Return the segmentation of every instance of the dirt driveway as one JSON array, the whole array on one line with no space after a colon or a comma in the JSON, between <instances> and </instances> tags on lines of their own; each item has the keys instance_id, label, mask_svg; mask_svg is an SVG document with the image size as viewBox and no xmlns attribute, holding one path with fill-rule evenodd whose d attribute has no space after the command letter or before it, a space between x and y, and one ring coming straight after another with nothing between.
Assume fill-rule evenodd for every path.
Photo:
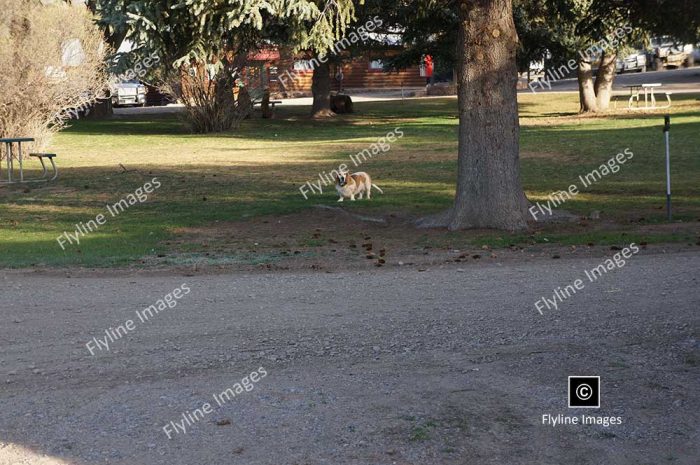
<instances>
[{"instance_id":1,"label":"dirt driveway","mask_svg":"<svg viewBox=\"0 0 700 465\"><path fill-rule=\"evenodd\" d=\"M73 277L59 273L3 272L0 346L0 464L140 465L321 464L695 464L699 463L698 408L700 404L698 322L700 252L654 254L644 251L540 316L533 302L582 276L602 261L597 257L536 260L524 263L496 259L478 266L449 265L336 271L288 271L209 275L147 274ZM567 376L600 375L600 409L567 409ZM543 425L542 415L620 417L622 425ZM167 309L143 313L162 299Z\"/></svg>"}]
</instances>

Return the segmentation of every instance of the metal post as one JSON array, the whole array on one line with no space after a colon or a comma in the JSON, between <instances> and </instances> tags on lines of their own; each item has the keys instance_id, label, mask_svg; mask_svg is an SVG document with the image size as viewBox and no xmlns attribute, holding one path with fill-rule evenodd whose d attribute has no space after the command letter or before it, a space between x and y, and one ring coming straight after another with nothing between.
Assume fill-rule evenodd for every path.
<instances>
[{"instance_id":1,"label":"metal post","mask_svg":"<svg viewBox=\"0 0 700 465\"><path fill-rule=\"evenodd\" d=\"M23 164L22 153L21 142L22 141L18 142L18 160L19 164L20 182L24 182L23 175Z\"/></svg>"},{"instance_id":2,"label":"metal post","mask_svg":"<svg viewBox=\"0 0 700 465\"><path fill-rule=\"evenodd\" d=\"M12 144L11 142L6 145L7 149L7 156L8 178L8 182L11 183L13 182L12 178L13 172L13 163L12 159L13 155L12 150Z\"/></svg>"},{"instance_id":3,"label":"metal post","mask_svg":"<svg viewBox=\"0 0 700 465\"><path fill-rule=\"evenodd\" d=\"M670 115L666 114L664 118L664 126L663 130L665 138L666 171L666 195L667 217L668 221L672 221L671 202L671 191L670 168L670 155L669 144L670 122Z\"/></svg>"}]
</instances>

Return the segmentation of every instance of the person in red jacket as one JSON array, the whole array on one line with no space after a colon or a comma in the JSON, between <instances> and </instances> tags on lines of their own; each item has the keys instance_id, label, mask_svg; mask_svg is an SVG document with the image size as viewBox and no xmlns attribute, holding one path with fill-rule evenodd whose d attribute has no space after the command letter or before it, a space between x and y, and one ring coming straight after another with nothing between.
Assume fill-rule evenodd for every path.
<instances>
[{"instance_id":1,"label":"person in red jacket","mask_svg":"<svg viewBox=\"0 0 700 465\"><path fill-rule=\"evenodd\" d=\"M426 55L424 59L424 65L426 81L426 84L430 84L433 75L434 65L432 57L430 55Z\"/></svg>"}]
</instances>

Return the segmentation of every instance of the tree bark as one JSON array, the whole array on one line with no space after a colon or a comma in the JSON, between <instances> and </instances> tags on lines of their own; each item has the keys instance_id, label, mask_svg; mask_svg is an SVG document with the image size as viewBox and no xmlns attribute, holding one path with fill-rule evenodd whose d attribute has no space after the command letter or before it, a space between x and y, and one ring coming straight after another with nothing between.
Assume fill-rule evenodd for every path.
<instances>
[{"instance_id":1,"label":"tree bark","mask_svg":"<svg viewBox=\"0 0 700 465\"><path fill-rule=\"evenodd\" d=\"M262 118L267 119L271 119L273 116L273 112L271 108L270 101L270 92L269 87L263 91L263 96L261 102L261 108Z\"/></svg>"},{"instance_id":2,"label":"tree bark","mask_svg":"<svg viewBox=\"0 0 700 465\"><path fill-rule=\"evenodd\" d=\"M512 0L461 0L459 4L458 59L457 69L459 125L457 188L453 207L443 214L419 221L419 226L446 226L451 230L471 228L494 228L512 231L526 229L527 201L521 185L519 167L519 125L516 93L517 83L516 52L518 40L512 14Z\"/></svg>"},{"instance_id":3,"label":"tree bark","mask_svg":"<svg viewBox=\"0 0 700 465\"><path fill-rule=\"evenodd\" d=\"M598 108L593 79L591 62L588 60L583 58L579 58L578 63L578 69L577 73L579 89L580 103L580 112L597 112Z\"/></svg>"},{"instance_id":4,"label":"tree bark","mask_svg":"<svg viewBox=\"0 0 700 465\"><path fill-rule=\"evenodd\" d=\"M603 53L600 64L599 70L596 78L594 87L596 96L598 111L606 111L609 107L610 102L612 95L612 88L615 76L616 60L616 53Z\"/></svg>"},{"instance_id":5,"label":"tree bark","mask_svg":"<svg viewBox=\"0 0 700 465\"><path fill-rule=\"evenodd\" d=\"M331 85L330 66L328 62L318 64L313 70L312 85L313 104L311 114L312 118L326 118L336 115L332 112L330 99Z\"/></svg>"}]
</instances>

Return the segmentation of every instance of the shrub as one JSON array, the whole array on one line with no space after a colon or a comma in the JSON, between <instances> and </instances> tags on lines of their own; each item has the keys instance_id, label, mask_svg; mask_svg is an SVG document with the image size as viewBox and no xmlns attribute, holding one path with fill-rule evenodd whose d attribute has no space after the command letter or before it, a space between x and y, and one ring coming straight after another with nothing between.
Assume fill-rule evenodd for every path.
<instances>
[{"instance_id":1,"label":"shrub","mask_svg":"<svg viewBox=\"0 0 700 465\"><path fill-rule=\"evenodd\" d=\"M102 34L85 5L72 6L62 2L49 3L33 0L0 0L0 85L0 137L33 137L37 140L34 149L42 149L50 140L51 135L65 126L66 122L78 112L87 109L103 92L106 86L105 58L107 51Z\"/></svg>"},{"instance_id":2,"label":"shrub","mask_svg":"<svg viewBox=\"0 0 700 465\"><path fill-rule=\"evenodd\" d=\"M214 63L209 63L205 65L195 63L183 64L175 70L170 70L164 80L163 91L174 96L184 104L185 110L182 114L185 123L191 131L197 133L220 132L238 128L242 120L250 116L253 110L251 96L246 88L240 88L237 99L234 94L238 73L229 61L216 59Z\"/></svg>"}]
</instances>

